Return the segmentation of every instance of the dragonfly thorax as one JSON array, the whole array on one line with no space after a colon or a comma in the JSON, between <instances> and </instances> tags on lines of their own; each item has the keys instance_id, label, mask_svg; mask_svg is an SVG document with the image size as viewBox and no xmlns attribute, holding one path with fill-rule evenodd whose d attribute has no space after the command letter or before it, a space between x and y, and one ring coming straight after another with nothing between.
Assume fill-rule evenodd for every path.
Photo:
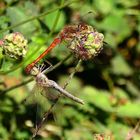
<instances>
[{"instance_id":1,"label":"dragonfly thorax","mask_svg":"<svg viewBox=\"0 0 140 140\"><path fill-rule=\"evenodd\" d=\"M45 74L41 71L41 68L40 70L36 67L35 66L31 69L30 73L33 77L34 75L37 83L37 84L43 86L44 85L48 85L48 80L49 80Z\"/></svg>"},{"instance_id":2,"label":"dragonfly thorax","mask_svg":"<svg viewBox=\"0 0 140 140\"><path fill-rule=\"evenodd\" d=\"M46 86L48 85L48 83L49 80L46 75L40 72L40 74L39 72L37 76L36 77L36 82L39 84L37 85Z\"/></svg>"}]
</instances>

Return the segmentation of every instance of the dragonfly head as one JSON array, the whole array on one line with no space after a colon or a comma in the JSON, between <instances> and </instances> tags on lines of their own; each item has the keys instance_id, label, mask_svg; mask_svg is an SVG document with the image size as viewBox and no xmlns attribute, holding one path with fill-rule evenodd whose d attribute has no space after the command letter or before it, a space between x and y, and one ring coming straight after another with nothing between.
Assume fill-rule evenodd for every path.
<instances>
[{"instance_id":1,"label":"dragonfly head","mask_svg":"<svg viewBox=\"0 0 140 140\"><path fill-rule=\"evenodd\" d=\"M30 71L30 74L33 76L35 76L39 74L40 72L38 68L34 66Z\"/></svg>"}]
</instances>

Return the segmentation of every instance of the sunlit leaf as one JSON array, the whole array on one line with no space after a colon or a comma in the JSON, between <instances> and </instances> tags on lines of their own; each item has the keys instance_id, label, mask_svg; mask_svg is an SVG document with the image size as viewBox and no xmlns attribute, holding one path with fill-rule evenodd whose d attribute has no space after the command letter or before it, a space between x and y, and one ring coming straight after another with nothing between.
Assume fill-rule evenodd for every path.
<instances>
[{"instance_id":1,"label":"sunlit leaf","mask_svg":"<svg viewBox=\"0 0 140 140\"><path fill-rule=\"evenodd\" d=\"M58 11L54 11L56 12L53 12L45 17L44 21L46 24L50 29L51 30L52 29L56 19ZM60 31L64 26L65 21L65 17L63 13L64 12L61 12L58 23L55 28L55 31Z\"/></svg>"},{"instance_id":2,"label":"sunlit leaf","mask_svg":"<svg viewBox=\"0 0 140 140\"><path fill-rule=\"evenodd\" d=\"M132 72L132 69L127 63L122 56L118 55L112 59L112 72L116 74L121 75L127 76L132 74L133 70Z\"/></svg>"},{"instance_id":3,"label":"sunlit leaf","mask_svg":"<svg viewBox=\"0 0 140 140\"><path fill-rule=\"evenodd\" d=\"M82 128L76 128L70 131L65 130L65 136L67 140L73 140L74 139L79 140L83 139L92 140L93 138L93 137L92 133L87 130L88 129Z\"/></svg>"},{"instance_id":4,"label":"sunlit leaf","mask_svg":"<svg viewBox=\"0 0 140 140\"><path fill-rule=\"evenodd\" d=\"M110 11L111 13L111 11L114 7L113 8L114 4L114 1L113 0L109 0L103 1L95 0L94 3L94 4L98 10L104 14L108 14ZM104 8L103 9L103 7L104 7Z\"/></svg>"},{"instance_id":5,"label":"sunlit leaf","mask_svg":"<svg viewBox=\"0 0 140 140\"><path fill-rule=\"evenodd\" d=\"M90 87L85 87L83 91L84 95L82 95L83 99L84 97L85 103L91 103L103 110L105 111L109 111L110 112L114 111L113 107L111 105L109 93L107 91L97 90L96 88Z\"/></svg>"},{"instance_id":6,"label":"sunlit leaf","mask_svg":"<svg viewBox=\"0 0 140 140\"><path fill-rule=\"evenodd\" d=\"M25 12L25 11L18 7L10 7L8 8L7 9L7 15L10 19L12 25L14 25L25 20L26 19L30 18L29 17ZM29 22L25 24L15 28L12 30L17 31L23 33L24 35L28 35L32 33L34 30L35 32L36 26L36 22L34 21L30 22Z\"/></svg>"},{"instance_id":7,"label":"sunlit leaf","mask_svg":"<svg viewBox=\"0 0 140 140\"><path fill-rule=\"evenodd\" d=\"M139 108L140 104L138 103L129 103L131 102L124 104L126 105L121 105L121 106L116 108L116 114L121 117L125 117L138 118L140 117L140 113Z\"/></svg>"}]
</instances>

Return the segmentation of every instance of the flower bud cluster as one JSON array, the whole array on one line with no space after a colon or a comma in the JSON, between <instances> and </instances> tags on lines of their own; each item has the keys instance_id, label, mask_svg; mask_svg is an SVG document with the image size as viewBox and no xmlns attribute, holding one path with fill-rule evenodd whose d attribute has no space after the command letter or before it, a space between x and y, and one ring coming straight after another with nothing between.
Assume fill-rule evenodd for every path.
<instances>
[{"instance_id":1,"label":"flower bud cluster","mask_svg":"<svg viewBox=\"0 0 140 140\"><path fill-rule=\"evenodd\" d=\"M95 30L93 27L85 24L82 24L78 25L74 25L66 26L63 31L60 35L64 38L64 41L68 43L68 47L76 56L77 57L83 60L87 60L90 59L95 56L98 55L101 50L103 46L104 35ZM65 33L65 34L63 33L64 31Z\"/></svg>"},{"instance_id":2,"label":"flower bud cluster","mask_svg":"<svg viewBox=\"0 0 140 140\"><path fill-rule=\"evenodd\" d=\"M12 33L5 35L3 40L0 40L0 46L2 47L4 55L8 56L9 57L17 60L21 59L26 55L27 51L27 41L21 33L17 32L13 33Z\"/></svg>"}]
</instances>

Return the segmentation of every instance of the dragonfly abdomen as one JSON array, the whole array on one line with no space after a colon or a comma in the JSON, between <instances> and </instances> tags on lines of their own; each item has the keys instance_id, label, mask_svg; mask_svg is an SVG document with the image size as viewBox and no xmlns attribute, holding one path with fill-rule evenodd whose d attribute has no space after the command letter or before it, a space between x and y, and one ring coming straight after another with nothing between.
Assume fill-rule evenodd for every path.
<instances>
[{"instance_id":1,"label":"dragonfly abdomen","mask_svg":"<svg viewBox=\"0 0 140 140\"><path fill-rule=\"evenodd\" d=\"M65 90L54 81L52 80L48 80L49 82L50 87L51 87L55 89L65 96L73 100L74 101L75 101L81 104L84 104L83 100L79 99L81 98L76 97Z\"/></svg>"}]
</instances>

